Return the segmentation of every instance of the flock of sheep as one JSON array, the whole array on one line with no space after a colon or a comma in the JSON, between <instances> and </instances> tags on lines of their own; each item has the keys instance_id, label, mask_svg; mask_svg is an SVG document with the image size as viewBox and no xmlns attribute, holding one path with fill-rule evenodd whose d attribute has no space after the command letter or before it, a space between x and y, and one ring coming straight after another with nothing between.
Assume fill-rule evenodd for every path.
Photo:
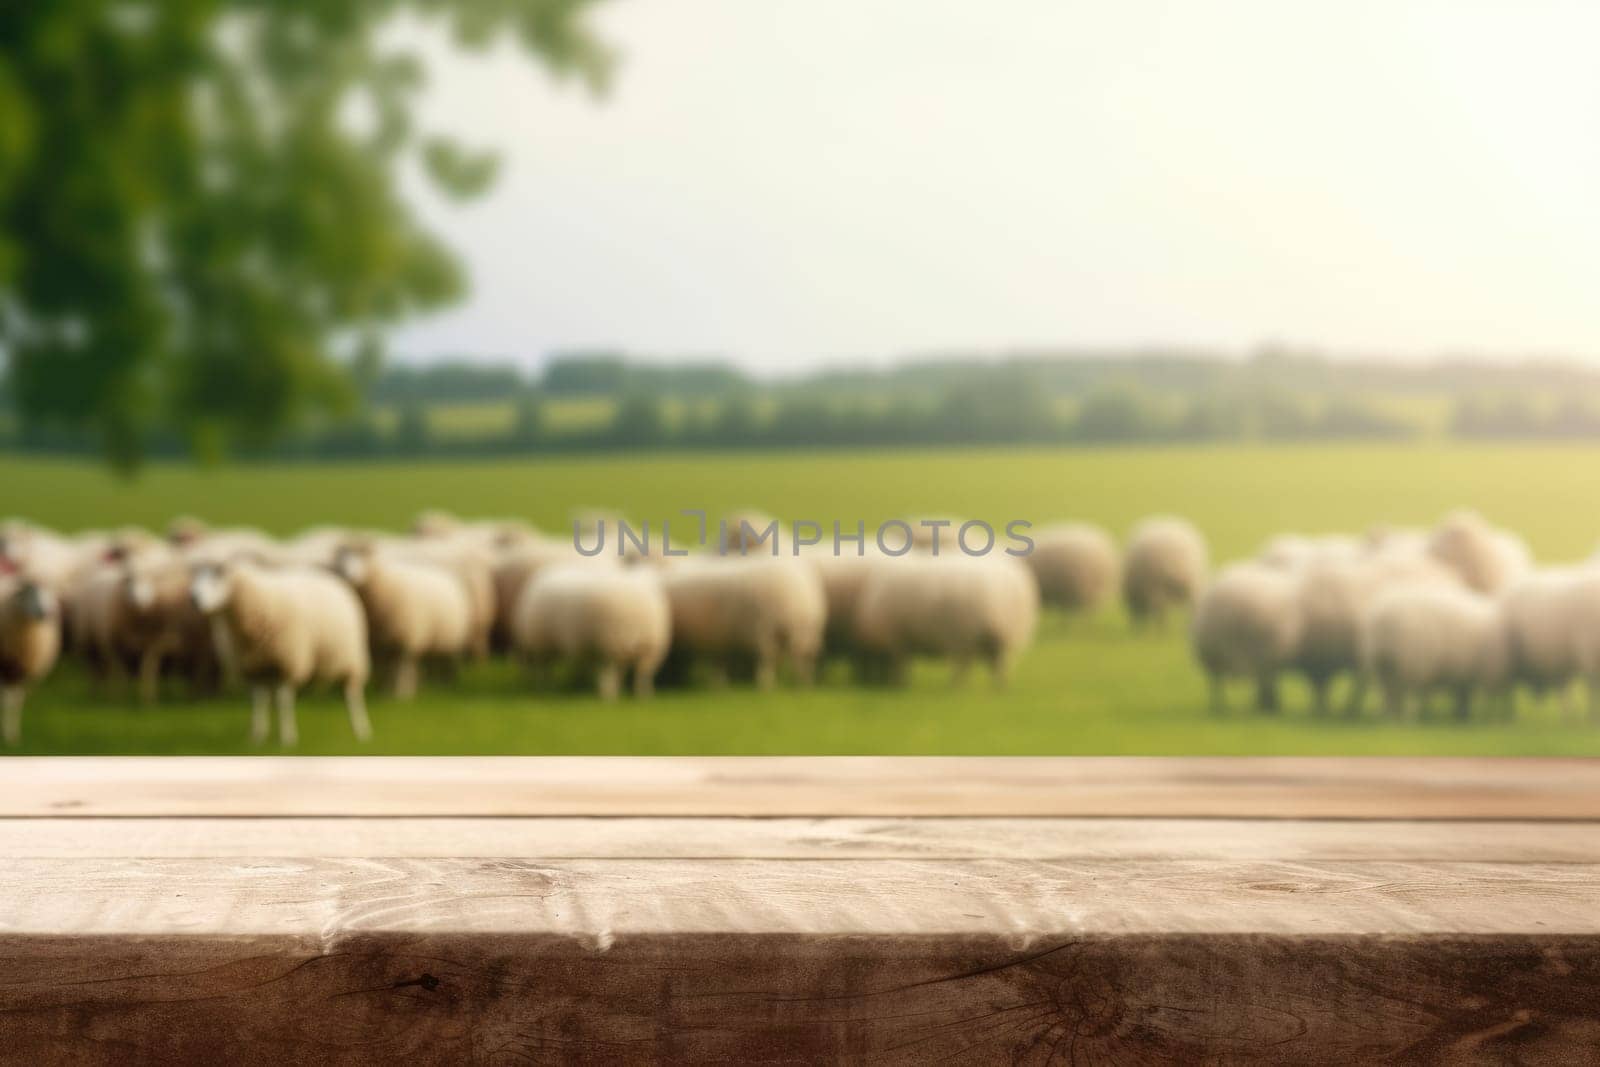
<instances>
[{"instance_id":1,"label":"flock of sheep","mask_svg":"<svg viewBox=\"0 0 1600 1067\"><path fill-rule=\"evenodd\" d=\"M1192 632L1195 655L1211 679L1214 708L1224 708L1224 683L1232 677L1254 680L1258 710L1277 711L1279 676L1297 672L1310 684L1315 712L1326 712L1333 681L1347 678L1346 712L1359 713L1372 687L1380 689L1387 714L1425 711L1431 697L1447 695L1460 718L1470 715L1475 699L1503 718L1511 715L1514 690L1524 685L1537 696L1558 693L1569 718L1572 683L1582 678L1588 684L1591 715L1600 719L1600 559L1567 567L1537 569L1523 539L1468 510L1450 514L1431 530L1375 528L1363 536L1279 537L1254 559L1229 565L1208 582L1195 605Z\"/></svg>"},{"instance_id":2,"label":"flock of sheep","mask_svg":"<svg viewBox=\"0 0 1600 1067\"><path fill-rule=\"evenodd\" d=\"M723 551L671 558L637 551L588 555L517 520L471 521L427 511L405 536L321 526L286 539L179 518L162 538L138 529L64 535L15 519L0 526L0 721L6 744L18 743L23 695L68 651L103 685L132 685L145 702L157 699L163 678L183 678L198 693L243 681L251 691L253 741L265 741L276 713L280 742L296 743L295 696L313 682L340 689L356 737L371 736L364 695L375 674L402 700L415 694L426 672L450 674L463 661L505 654L524 662L535 685L582 682L606 698L650 695L657 680L807 684L826 659L848 659L862 681L899 682L915 656L948 659L957 681L978 661L1002 684L1033 636L1041 603L1074 613L1096 612L1119 593L1135 625L1160 625L1175 612L1191 612L1193 646L1220 710L1227 679L1250 678L1261 710L1276 710L1279 675L1301 672L1323 710L1332 680L1348 675L1352 709L1375 682L1393 711L1415 696L1446 689L1464 711L1478 692L1503 700L1516 682L1561 690L1578 675L1600 684L1600 568L1535 572L1522 542L1471 513L1453 514L1432 531L1375 530L1363 537L1277 537L1257 557L1210 574L1206 540L1184 519L1153 518L1136 526L1124 551L1099 527L1067 523L1034 530L1029 554L940 552L921 538L906 555L892 556L870 542L835 553L830 545L774 555L740 537L752 515L733 516L735 535Z\"/></svg>"}]
</instances>

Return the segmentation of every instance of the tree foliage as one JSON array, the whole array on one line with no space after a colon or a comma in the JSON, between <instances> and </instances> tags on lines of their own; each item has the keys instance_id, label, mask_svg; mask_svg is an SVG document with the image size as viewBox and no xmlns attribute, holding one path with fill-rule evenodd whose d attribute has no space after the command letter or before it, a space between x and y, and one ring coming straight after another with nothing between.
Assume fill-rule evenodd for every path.
<instances>
[{"instance_id":1,"label":"tree foliage","mask_svg":"<svg viewBox=\"0 0 1600 1067\"><path fill-rule=\"evenodd\" d=\"M66 3L14 3L0 8L0 337L17 406L29 422L95 429L108 458L124 469L137 465L155 428L176 426L202 454L261 443L310 410L337 407L349 394L342 364L372 352L386 327L459 296L462 270L439 239L422 227L399 193L399 173L408 160L451 196L476 196L493 180L495 157L413 126L414 105L426 71L390 30L403 17L433 26L470 50L511 38L549 71L602 89L610 57L583 26L586 0L77 0Z\"/></svg>"}]
</instances>

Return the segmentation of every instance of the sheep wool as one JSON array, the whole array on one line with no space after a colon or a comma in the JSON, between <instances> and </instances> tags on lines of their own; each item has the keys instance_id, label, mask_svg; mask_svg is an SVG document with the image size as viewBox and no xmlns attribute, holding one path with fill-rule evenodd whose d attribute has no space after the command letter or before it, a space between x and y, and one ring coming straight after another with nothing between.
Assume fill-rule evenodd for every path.
<instances>
[{"instance_id":1,"label":"sheep wool","mask_svg":"<svg viewBox=\"0 0 1600 1067\"><path fill-rule=\"evenodd\" d=\"M28 688L49 673L58 658L61 641L60 612L56 596L37 579L12 573L0 574L0 737L8 747L20 744L23 706Z\"/></svg>"},{"instance_id":2,"label":"sheep wool","mask_svg":"<svg viewBox=\"0 0 1600 1067\"><path fill-rule=\"evenodd\" d=\"M626 675L631 674L635 696L650 696L656 674L669 649L671 631L670 608L654 571L647 568L600 568L568 564L549 567L524 589L515 608L513 629L515 649L536 668L557 660L595 671L597 690L603 699L615 699Z\"/></svg>"},{"instance_id":3,"label":"sheep wool","mask_svg":"<svg viewBox=\"0 0 1600 1067\"><path fill-rule=\"evenodd\" d=\"M1049 526L1034 535L1035 547L1024 559L1038 583L1043 602L1070 612L1092 612L1103 606L1115 592L1120 578L1121 562L1117 545L1111 536L1100 527L1081 523L1070 523Z\"/></svg>"},{"instance_id":4,"label":"sheep wool","mask_svg":"<svg viewBox=\"0 0 1600 1067\"><path fill-rule=\"evenodd\" d=\"M205 566L197 570L189 587L196 607L216 620L223 631L241 677L252 684L252 740L259 744L266 739L269 723L268 698L276 699L280 741L286 747L298 743L294 704L296 692L310 683L331 683L341 687L353 733L361 741L372 735L363 694L370 671L367 628L360 601L343 581L321 569L290 567L272 570L253 563L234 563L223 567Z\"/></svg>"},{"instance_id":5,"label":"sheep wool","mask_svg":"<svg viewBox=\"0 0 1600 1067\"><path fill-rule=\"evenodd\" d=\"M1280 569L1255 562L1227 566L1206 588L1197 603L1191 629L1193 652L1210 679L1213 709L1219 713L1226 709L1225 681L1241 676L1255 680L1257 709L1268 713L1278 711L1277 676L1292 660L1298 648L1303 628L1297 577Z\"/></svg>"},{"instance_id":6,"label":"sheep wool","mask_svg":"<svg viewBox=\"0 0 1600 1067\"><path fill-rule=\"evenodd\" d=\"M870 572L860 596L855 623L857 638L865 653L882 661L890 681L903 681L908 660L919 655L952 660L954 681L961 682L974 659L985 662L997 687L1006 683L1018 657L1032 640L1038 617L1039 592L1030 570L1010 557L908 556L885 561Z\"/></svg>"},{"instance_id":7,"label":"sheep wool","mask_svg":"<svg viewBox=\"0 0 1600 1067\"><path fill-rule=\"evenodd\" d=\"M1204 583L1209 566L1209 553L1204 537L1190 522L1179 518L1157 517L1142 521L1132 532L1124 561L1123 594L1128 613L1137 625L1147 621L1161 626L1171 610L1192 604Z\"/></svg>"}]
</instances>

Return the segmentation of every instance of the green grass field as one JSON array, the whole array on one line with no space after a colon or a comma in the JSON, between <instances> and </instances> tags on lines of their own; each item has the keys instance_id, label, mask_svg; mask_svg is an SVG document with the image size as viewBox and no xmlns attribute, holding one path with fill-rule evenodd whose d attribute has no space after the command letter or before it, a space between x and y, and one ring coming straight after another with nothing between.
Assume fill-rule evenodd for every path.
<instances>
[{"instance_id":1,"label":"green grass field","mask_svg":"<svg viewBox=\"0 0 1600 1067\"><path fill-rule=\"evenodd\" d=\"M786 518L865 520L932 514L1041 522L1070 517L1096 520L1121 533L1142 515L1165 510L1190 516L1208 533L1218 560L1247 554L1274 532L1359 529L1372 522L1428 523L1453 506L1470 505L1523 533L1543 560L1586 556L1600 537L1600 448L1579 446L1477 446L1430 444L1101 450L995 450L562 458L547 462L151 469L131 484L76 462L0 459L0 510L66 529L130 522L159 526L181 511L285 533L315 521L400 527L422 506L481 515L520 515L559 532L575 508L603 506L656 522L684 507L759 507ZM1280 719L1211 716L1181 633L1135 637L1116 613L1089 622L1048 618L1009 691L995 694L976 674L966 689L952 689L941 666L927 663L904 690L856 689L838 672L812 690L666 692L652 702L605 705L585 695L529 695L512 668L496 663L467 670L456 684L434 686L411 706L374 699L375 743L359 748L332 700L308 698L301 709L302 753L1051 753L1600 754L1600 727L1561 722L1554 708L1525 704L1514 724L1456 723L1443 715L1418 723L1312 721L1297 686L1287 688L1288 713ZM186 753L247 751L245 701L173 702L150 710L92 694L85 680L69 667L40 688L29 705L23 751L38 753Z\"/></svg>"}]
</instances>

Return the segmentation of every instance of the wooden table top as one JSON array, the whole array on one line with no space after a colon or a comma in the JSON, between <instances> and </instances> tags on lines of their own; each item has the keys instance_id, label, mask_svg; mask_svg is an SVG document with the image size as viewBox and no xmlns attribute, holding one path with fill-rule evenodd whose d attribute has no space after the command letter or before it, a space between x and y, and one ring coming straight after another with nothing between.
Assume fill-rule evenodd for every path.
<instances>
[{"instance_id":1,"label":"wooden table top","mask_svg":"<svg viewBox=\"0 0 1600 1067\"><path fill-rule=\"evenodd\" d=\"M292 1061L639 1060L1088 1061L1332 1061L1386 1057L1496 1062L1568 1057L1600 1040L1600 760L1493 759L797 758L258 758L8 758L0 767L0 1037L15 1053L89 1061L142 1057Z\"/></svg>"}]
</instances>

